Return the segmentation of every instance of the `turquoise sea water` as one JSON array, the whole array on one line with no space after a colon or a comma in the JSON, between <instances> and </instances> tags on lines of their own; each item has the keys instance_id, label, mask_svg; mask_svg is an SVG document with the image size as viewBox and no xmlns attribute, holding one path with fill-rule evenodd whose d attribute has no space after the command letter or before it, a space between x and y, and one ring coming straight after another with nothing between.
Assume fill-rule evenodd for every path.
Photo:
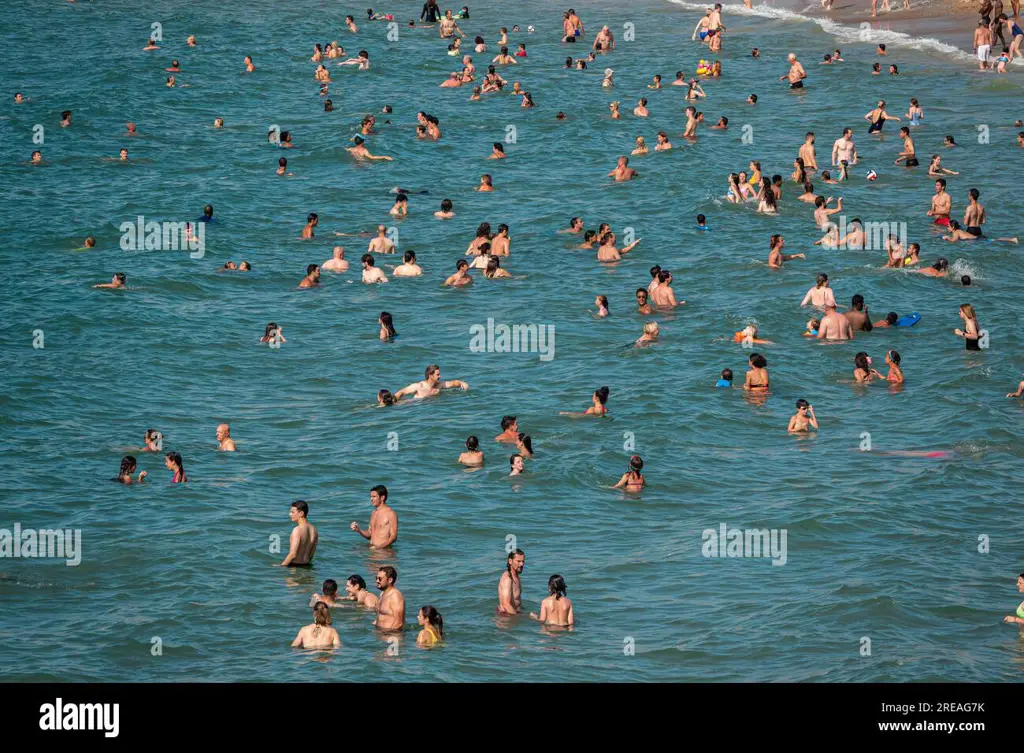
<instances>
[{"instance_id":1,"label":"turquoise sea water","mask_svg":"<svg viewBox=\"0 0 1024 753\"><path fill-rule=\"evenodd\" d=\"M680 139L685 103L679 86L647 91L652 74L692 73L705 52L689 39L700 10L654 1L578 5L589 34L608 23L621 42L587 72L562 70L564 58L590 48L559 43L561 8L548 3L476 4L462 29L489 41L478 70L494 55L497 28L520 23L530 58L504 75L534 94L535 110L505 93L468 103L470 90L437 88L454 65L434 31L404 28L421 3L380 7L401 21L399 40L388 43L386 24L363 24L364 6L329 2L200 4L174 13L145 2L14 3L3 21L1 257L5 275L0 356L3 527L82 529L82 563L0 559L0 677L11 680L877 681L1014 680L1024 667L1020 631L1000 621L1018 605L1013 579L1021 568L1021 402L1004 399L1022 371L1017 316L1024 266L1015 245L942 243L923 216L933 189L925 161L951 133L962 147L943 152L957 217L972 186L981 190L991 236L1024 233L1014 120L1022 116L1020 75L977 74L968 61L934 46L889 44L902 76L870 76L875 41L767 9L751 15L727 6L722 79L704 82L706 121L695 144ZM805 130L816 131L820 166L845 125L854 126L861 160L849 185L828 187L862 220L904 222L928 262L944 254L957 272L952 280L881 269L885 252L826 251L789 175ZM322 579L361 573L369 582L379 564L396 566L410 624L423 603L444 614L447 646L420 652L411 625L396 657L357 609L334 610L344 649L331 656L288 648ZM334 231L368 231L381 222L399 227L399 250L415 249L426 275L367 288L353 270L312 291L295 290L307 264L330 258ZM841 305L859 291L874 314L921 312L921 324L824 346L800 337L810 313L798 304L819 271L828 272ZM536 612L550 573L563 574L576 607L577 631L553 635L527 619L498 624L493 611L509 535L527 552L523 605ZM513 279L445 290L441 285L482 221L511 226ZM192 221L209 201L216 209L201 260L180 251L121 251L119 224L136 219ZM701 531L727 526L787 530L787 561L703 558ZM470 352L470 326L487 323L555 325L556 356ZM673 271L682 310L658 316L662 341L643 351L626 347L644 328L632 298L655 262ZM727 175L754 159L787 178L779 217L723 203ZM760 324L774 390L763 403L712 386L725 366L742 382L748 353L728 338L752 319ZM288 505L305 498L322 537L312 571L281 571L268 540L289 534ZM644 239L616 268L603 267L559 231L574 214ZM895 167L898 123L869 139L863 117L880 97L901 117L912 95L925 107L926 123L914 132L922 167ZM190 483L171 486L160 455L133 452L150 477L138 488L107 482L152 426L184 457ZM368 489L386 483L401 526L394 552L373 555L347 524L369 519ZM334 113L324 113L310 59L313 43L334 40L371 53L370 71L331 66ZM416 382L429 362L472 389L387 409L373 408L377 390ZM880 367L888 348L902 353L906 387L852 386L853 354L865 349ZM493 444L502 414L517 414L537 453L523 478L507 478L508 447ZM390 103L395 113L367 145L397 161L358 165L343 150L362 117ZM615 186L605 176L640 134L651 144L666 129L677 149L632 160L640 179ZM970 355L951 331L962 302L975 305L992 347ZM607 490L624 471L632 438L650 484L639 496ZM815 437L791 438L784 429L799 397L813 402L822 427ZM611 387L608 420L572 420L556 413L585 408L599 385ZM788 50L799 52L811 78L799 94L779 83ZM468 434L480 436L488 466L469 474L454 464ZM765 265L771 233L808 257L771 272ZM945 461L858 452L866 431L876 450L951 450ZM441 142L415 141L416 110L441 118ZM394 185L431 192L411 197L409 219L389 219ZM256 344L268 320L281 324L289 341L278 350ZM399 340L381 344L375 319L383 309L394 314ZM214 429L229 421L240 452L216 453ZM282 152L265 140L269 124L291 131L296 148ZM501 163L484 159L511 125L518 136ZM154 20L163 24L163 50L141 53ZM297 240L307 212L321 215L315 241ZM90 289L124 270L130 292ZM248 275L215 273L227 259L253 263ZM342 238L355 268L368 238ZM839 45L847 62L829 69L815 62ZM163 86L172 57L183 63L175 90ZM445 196L456 204L453 221L431 217ZM609 296L611 317L594 319L593 296ZM494 174L495 193L473 192L483 171ZM629 115L639 96L649 97L650 119ZM615 69L615 90L600 88L605 65ZM692 230L696 213L708 215L711 234ZM608 119L609 100L622 100L623 120ZM74 252L88 233L99 239L95 251ZM243 55L253 54L258 72L241 76ZM348 12L361 24L358 36L342 30ZM731 119L728 133L708 130L721 114ZM282 153L294 178L273 174ZM72 128L58 128L62 109L74 111ZM33 125L45 126L43 146L32 144ZM624 23L635 24L635 42L622 41ZM25 164L38 147L47 164Z\"/></svg>"}]
</instances>

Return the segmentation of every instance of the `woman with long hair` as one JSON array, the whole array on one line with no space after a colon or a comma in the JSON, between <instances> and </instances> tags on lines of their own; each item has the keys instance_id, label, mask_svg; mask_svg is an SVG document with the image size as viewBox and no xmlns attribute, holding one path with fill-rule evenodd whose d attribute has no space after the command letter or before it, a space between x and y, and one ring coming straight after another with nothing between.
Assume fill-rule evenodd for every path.
<instances>
[{"instance_id":1,"label":"woman with long hair","mask_svg":"<svg viewBox=\"0 0 1024 753\"><path fill-rule=\"evenodd\" d=\"M379 338L383 341L389 341L398 335L393 324L393 316L388 312L381 312L378 321L380 328Z\"/></svg>"},{"instance_id":2,"label":"woman with long hair","mask_svg":"<svg viewBox=\"0 0 1024 753\"><path fill-rule=\"evenodd\" d=\"M313 607L314 622L310 625L302 627L291 645L295 648L317 649L340 648L341 644L337 631L331 626L332 622L330 608L322 601L317 601Z\"/></svg>"},{"instance_id":3,"label":"woman with long hair","mask_svg":"<svg viewBox=\"0 0 1024 753\"><path fill-rule=\"evenodd\" d=\"M980 350L979 340L980 338L980 327L976 312L971 304L964 304L960 306L959 315L965 324L965 328L962 330L958 328L954 330L954 334L964 339L966 350L976 351Z\"/></svg>"},{"instance_id":4,"label":"woman with long hair","mask_svg":"<svg viewBox=\"0 0 1024 753\"><path fill-rule=\"evenodd\" d=\"M442 641L444 636L443 623L443 619L441 615L435 607L431 605L425 605L419 611L417 617L418 624L423 627L417 638L417 645L423 647L431 647L436 645Z\"/></svg>"},{"instance_id":5,"label":"woman with long hair","mask_svg":"<svg viewBox=\"0 0 1024 753\"><path fill-rule=\"evenodd\" d=\"M188 480L183 467L183 461L181 455L176 452L168 452L165 456L165 467L173 472L171 483L184 483Z\"/></svg>"}]
</instances>

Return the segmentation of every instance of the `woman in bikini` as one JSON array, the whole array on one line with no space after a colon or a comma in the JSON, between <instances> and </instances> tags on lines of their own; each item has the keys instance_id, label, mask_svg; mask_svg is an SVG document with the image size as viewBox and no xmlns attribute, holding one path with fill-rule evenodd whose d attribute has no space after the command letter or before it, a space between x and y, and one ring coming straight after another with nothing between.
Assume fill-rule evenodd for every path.
<instances>
[{"instance_id":1,"label":"woman in bikini","mask_svg":"<svg viewBox=\"0 0 1024 753\"><path fill-rule=\"evenodd\" d=\"M417 621L423 628L418 635L416 642L418 646L425 647L431 647L440 643L443 639L443 618L433 605L422 606L417 615Z\"/></svg>"},{"instance_id":2,"label":"woman in bikini","mask_svg":"<svg viewBox=\"0 0 1024 753\"><path fill-rule=\"evenodd\" d=\"M869 383L876 377L882 379L886 378L879 372L870 366L872 362L868 355L864 352L859 352L855 355L854 364L855 362L854 378L857 384L863 384Z\"/></svg>"},{"instance_id":3,"label":"woman in bikini","mask_svg":"<svg viewBox=\"0 0 1024 753\"><path fill-rule=\"evenodd\" d=\"M619 481L613 488L623 488L628 492L639 492L645 485L645 479L641 472L644 464L642 458L638 455L633 455L630 459L628 468Z\"/></svg>"},{"instance_id":4,"label":"woman in bikini","mask_svg":"<svg viewBox=\"0 0 1024 753\"><path fill-rule=\"evenodd\" d=\"M1024 601L1018 607L1016 611L1016 615L1008 615L1004 617L1004 622L1013 623L1020 625L1024 625ZM1017 583L1017 591L1024 593L1024 573L1022 573L1018 576Z\"/></svg>"},{"instance_id":5,"label":"woman in bikini","mask_svg":"<svg viewBox=\"0 0 1024 753\"><path fill-rule=\"evenodd\" d=\"M743 389L748 391L767 392L769 388L769 376L766 359L758 353L752 353L749 358L750 369L747 371Z\"/></svg>"},{"instance_id":6,"label":"woman in bikini","mask_svg":"<svg viewBox=\"0 0 1024 753\"><path fill-rule=\"evenodd\" d=\"M904 380L904 376L900 365L901 359L899 352L891 350L887 352L885 361L889 369L885 379L892 384L903 384Z\"/></svg>"},{"instance_id":7,"label":"woman in bikini","mask_svg":"<svg viewBox=\"0 0 1024 753\"><path fill-rule=\"evenodd\" d=\"M183 467L183 461L181 455L176 452L168 452L165 456L165 467L173 472L171 483L184 483L188 480Z\"/></svg>"}]
</instances>

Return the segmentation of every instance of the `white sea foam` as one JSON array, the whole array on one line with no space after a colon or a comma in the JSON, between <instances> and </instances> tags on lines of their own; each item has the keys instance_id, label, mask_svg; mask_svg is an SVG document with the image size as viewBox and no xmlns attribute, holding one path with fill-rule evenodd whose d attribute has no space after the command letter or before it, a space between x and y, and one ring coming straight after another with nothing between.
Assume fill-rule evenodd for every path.
<instances>
[{"instance_id":1,"label":"white sea foam","mask_svg":"<svg viewBox=\"0 0 1024 753\"><path fill-rule=\"evenodd\" d=\"M757 5L749 9L741 4L723 4L724 15L753 16L777 20L807 22L816 24L824 31L844 43L864 42L874 44L884 43L888 46L905 47L922 51L942 54L959 61L976 62L975 56L955 46L930 37L915 37L905 33L876 28L845 26L825 17L809 16L790 10L764 5ZM709 3L695 3L684 0L667 0L684 8L702 11L709 7ZM1015 59L1013 65L1023 64L1020 59Z\"/></svg>"}]
</instances>

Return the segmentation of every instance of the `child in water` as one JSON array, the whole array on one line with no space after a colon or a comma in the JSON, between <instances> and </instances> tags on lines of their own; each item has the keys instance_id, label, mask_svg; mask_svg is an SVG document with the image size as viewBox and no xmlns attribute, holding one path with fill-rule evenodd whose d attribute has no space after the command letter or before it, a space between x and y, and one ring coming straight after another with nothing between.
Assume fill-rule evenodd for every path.
<instances>
[{"instance_id":1,"label":"child in water","mask_svg":"<svg viewBox=\"0 0 1024 753\"><path fill-rule=\"evenodd\" d=\"M788 427L788 433L808 432L811 427L818 430L818 423L813 411L813 407L804 399L800 399L796 401L797 414L791 417Z\"/></svg>"},{"instance_id":2,"label":"child in water","mask_svg":"<svg viewBox=\"0 0 1024 753\"><path fill-rule=\"evenodd\" d=\"M818 337L818 329L820 325L820 319L812 319L807 322L806 327L807 331L802 335L805 337Z\"/></svg>"},{"instance_id":3,"label":"child in water","mask_svg":"<svg viewBox=\"0 0 1024 753\"><path fill-rule=\"evenodd\" d=\"M644 464L642 458L637 455L633 455L630 459L628 469L613 488L625 488L626 491L637 492L641 490L645 485L645 479L641 472Z\"/></svg>"},{"instance_id":4,"label":"child in water","mask_svg":"<svg viewBox=\"0 0 1024 753\"><path fill-rule=\"evenodd\" d=\"M716 384L716 388L732 388L733 374L731 369L727 368L722 370L721 377Z\"/></svg>"}]
</instances>

